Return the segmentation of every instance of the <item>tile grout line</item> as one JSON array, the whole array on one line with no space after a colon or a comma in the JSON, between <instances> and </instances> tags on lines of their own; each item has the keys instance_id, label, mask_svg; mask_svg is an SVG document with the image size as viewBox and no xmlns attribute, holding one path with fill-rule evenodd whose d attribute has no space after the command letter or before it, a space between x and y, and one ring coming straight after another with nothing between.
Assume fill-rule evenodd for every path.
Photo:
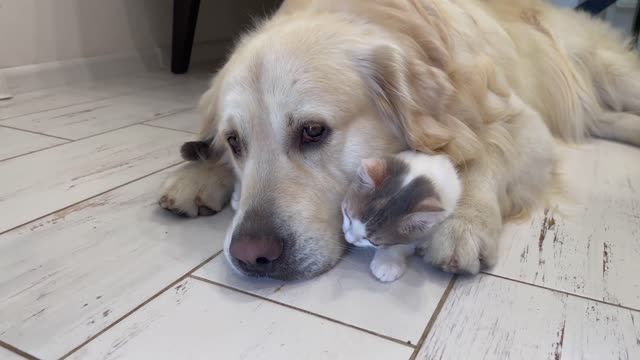
<instances>
[{"instance_id":1,"label":"tile grout line","mask_svg":"<svg viewBox=\"0 0 640 360\"><path fill-rule=\"evenodd\" d=\"M405 341L397 339L363 328L338 320L300 308L284 303L280 302L255 294L220 283L192 274L188 276L193 279L217 286L246 295L281 306L334 323L378 337L404 346L415 349L415 346Z\"/></svg>"},{"instance_id":2,"label":"tile grout line","mask_svg":"<svg viewBox=\"0 0 640 360\"><path fill-rule=\"evenodd\" d=\"M151 121L182 112L190 111L187 109L183 110L177 112L157 117L157 118L146 120L141 120L138 122L132 124L126 125L112 129L102 132L90 135L73 140L73 142L78 141L84 140L113 132L131 127L145 125L144 122ZM184 133L180 131L176 130L175 131L182 133ZM161 128L167 130L172 130L174 129L167 129ZM154 127L156 128L160 129L160 127ZM192 135L194 133L187 133ZM147 126L149 127L153 127L155 126Z\"/></svg>"},{"instance_id":3,"label":"tile grout line","mask_svg":"<svg viewBox=\"0 0 640 360\"><path fill-rule=\"evenodd\" d=\"M102 132L75 139L69 140L72 142L84 140L91 138L120 130L127 128L141 125L145 125L144 122L156 120L165 117L188 111L192 109L192 107L190 108L181 110L174 113L169 113L165 115L159 116L153 119L141 120L138 122L126 125L112 129ZM172 130L174 129L165 129L168 130ZM176 131L181 132L182 131L174 130ZM155 128L160 128L159 126ZM188 133L193 134L194 133Z\"/></svg>"},{"instance_id":4,"label":"tile grout line","mask_svg":"<svg viewBox=\"0 0 640 360\"><path fill-rule=\"evenodd\" d=\"M73 140L71 141L77 141L89 139L93 137L94 137L106 134L116 131L136 126L144 125L144 121L150 121L163 118L163 117L168 116L170 115L168 114L169 115L163 115L151 120L140 120L140 121L135 123L118 127L117 128L101 132L102 133L93 134ZM154 127L160 129L159 127L155 126L148 126L150 127ZM182 110L178 112L187 111L189 110ZM162 129L165 130L169 130L167 129ZM176 114L178 113L173 113Z\"/></svg>"},{"instance_id":5,"label":"tile grout line","mask_svg":"<svg viewBox=\"0 0 640 360\"><path fill-rule=\"evenodd\" d=\"M152 87L130 91L126 91L119 93L108 95L94 99L66 105L51 108L33 112L29 113L24 113L19 115L15 115L4 118L0 118L0 124L4 121L13 119L24 116L34 115L45 112L50 111L57 110L78 105L82 105L94 102L106 100L122 96L126 96L148 91L153 91L174 85L182 85L180 84L175 84L169 80L167 82L157 87ZM56 86L57 87L72 87L78 84L71 83L66 85ZM41 88L40 90L29 91L23 94L37 91L46 90ZM86 83L80 82L79 85L86 84L90 84L91 82ZM193 80L198 81L197 78Z\"/></svg>"},{"instance_id":6,"label":"tile grout line","mask_svg":"<svg viewBox=\"0 0 640 360\"><path fill-rule=\"evenodd\" d=\"M2 124L0 122L0 127L1 127L18 131L22 131L25 132L42 136L49 137L61 140L64 140L68 142L74 141L74 140L67 138L62 137L43 133L40 133L35 131L24 129L19 128Z\"/></svg>"},{"instance_id":7,"label":"tile grout line","mask_svg":"<svg viewBox=\"0 0 640 360\"><path fill-rule=\"evenodd\" d=\"M456 282L458 277L457 275L453 275L446 288L428 322L416 346L414 351L408 360L415 360L433 326L438 317Z\"/></svg>"},{"instance_id":8,"label":"tile grout line","mask_svg":"<svg viewBox=\"0 0 640 360\"><path fill-rule=\"evenodd\" d=\"M536 284L526 282L522 280L515 279L504 276L486 272L482 271L481 270L481 274L494 277L505 280L542 289L553 292L592 301L606 305L636 312L640 312L640 308L634 308L630 307L620 304L610 303L603 300L598 299L583 295L573 293Z\"/></svg>"},{"instance_id":9,"label":"tile grout line","mask_svg":"<svg viewBox=\"0 0 640 360\"><path fill-rule=\"evenodd\" d=\"M5 342L0 340L0 348L3 348L9 351L26 359L31 360L38 360L38 358L24 351Z\"/></svg>"},{"instance_id":10,"label":"tile grout line","mask_svg":"<svg viewBox=\"0 0 640 360\"><path fill-rule=\"evenodd\" d=\"M195 134L191 132L157 126L144 123L191 110L195 107L185 108L173 113L169 113L152 119L144 120L135 123L77 139L71 139L20 128L2 124L4 120L46 112L108 99L141 93L152 90L152 88L114 94L90 100L29 113L27 113L0 119L0 127L47 137L63 140L63 143L57 144L0 160L0 162L16 158L63 145L101 135L126 128L138 125L142 125L189 134ZM183 280L219 255L223 251L221 250L211 256L197 266L129 312L70 352L61 357L65 358L103 333L158 296L177 283ZM168 169L180 165L183 161L170 165L114 187L99 193L26 222L1 232L0 235L9 232L55 213L92 199ZM38 358L12 345L0 340L0 347L29 360ZM169 87L173 85L170 81L160 86L160 88Z\"/></svg>"},{"instance_id":11,"label":"tile grout line","mask_svg":"<svg viewBox=\"0 0 640 360\"><path fill-rule=\"evenodd\" d=\"M183 130L175 129L167 127L161 126L154 124L149 124L148 122L154 121L157 119L152 119L154 120L149 120L145 122L140 123L140 125L148 126L162 129L169 130L177 131L183 133L195 135L199 134L194 132ZM156 118L159 119L161 118Z\"/></svg>"},{"instance_id":12,"label":"tile grout line","mask_svg":"<svg viewBox=\"0 0 640 360\"><path fill-rule=\"evenodd\" d=\"M161 172L168 169L172 168L184 163L185 161L183 160L176 163L157 170L121 184L96 194L83 199L71 204L55 210L43 215L8 229L0 231L0 235L7 233L34 222L56 213L77 205L84 202L95 198L138 181Z\"/></svg>"},{"instance_id":13,"label":"tile grout line","mask_svg":"<svg viewBox=\"0 0 640 360\"><path fill-rule=\"evenodd\" d=\"M75 139L68 139L36 132L17 128L15 128L0 124L0 127L8 128L13 130L29 132L34 134L57 138L61 140L66 140L66 142L47 147L11 157L5 159L1 159L0 162L24 156L56 147L102 135L106 134L127 128L142 125L165 130L178 132L184 134L197 135L197 133L188 132L180 130L162 127L160 126L145 124L145 122L152 121L183 112L191 110L193 108L189 108L173 113L165 115L149 120L143 120L139 122L127 125L102 132Z\"/></svg>"},{"instance_id":14,"label":"tile grout line","mask_svg":"<svg viewBox=\"0 0 640 360\"><path fill-rule=\"evenodd\" d=\"M189 277L193 273L217 257L224 250L220 250L206 259L171 283L154 294L116 320L69 351L58 359L62 360L67 358L112 328L143 307L155 299L180 282Z\"/></svg>"},{"instance_id":15,"label":"tile grout line","mask_svg":"<svg viewBox=\"0 0 640 360\"><path fill-rule=\"evenodd\" d=\"M31 151L21 154L9 157L4 159L0 159L0 163L6 161L14 159L35 153L53 148L67 144L69 144L73 142L74 141L67 141L62 143L61 143L35 150Z\"/></svg>"},{"instance_id":16,"label":"tile grout line","mask_svg":"<svg viewBox=\"0 0 640 360\"><path fill-rule=\"evenodd\" d=\"M25 116L35 115L49 111L57 110L78 105L82 105L90 103L109 99L111 98L120 96L119 94L114 96L110 96L102 98L97 98L92 100L82 101L77 103L50 108L42 110L29 113L24 113L19 115L15 115L4 118L0 118L0 124L5 121ZM127 93L122 95L128 95Z\"/></svg>"}]
</instances>

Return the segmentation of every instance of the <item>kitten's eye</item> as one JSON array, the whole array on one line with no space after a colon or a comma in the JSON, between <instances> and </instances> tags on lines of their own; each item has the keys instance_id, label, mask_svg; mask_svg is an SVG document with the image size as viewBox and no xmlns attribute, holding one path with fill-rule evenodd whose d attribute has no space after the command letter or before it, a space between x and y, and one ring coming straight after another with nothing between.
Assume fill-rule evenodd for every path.
<instances>
[{"instance_id":1,"label":"kitten's eye","mask_svg":"<svg viewBox=\"0 0 640 360\"><path fill-rule=\"evenodd\" d=\"M240 142L237 137L238 136L233 135L229 135L227 138L227 142L231 149L234 154L234 155L239 156L241 151L241 147Z\"/></svg>"},{"instance_id":2,"label":"kitten's eye","mask_svg":"<svg viewBox=\"0 0 640 360\"><path fill-rule=\"evenodd\" d=\"M301 139L301 144L313 143L317 142L323 139L326 132L326 127L318 123L311 123L306 125L302 128Z\"/></svg>"},{"instance_id":3,"label":"kitten's eye","mask_svg":"<svg viewBox=\"0 0 640 360\"><path fill-rule=\"evenodd\" d=\"M378 246L377 244L372 241L369 237L363 237L363 240L368 242L368 244L372 247L377 248Z\"/></svg>"}]
</instances>

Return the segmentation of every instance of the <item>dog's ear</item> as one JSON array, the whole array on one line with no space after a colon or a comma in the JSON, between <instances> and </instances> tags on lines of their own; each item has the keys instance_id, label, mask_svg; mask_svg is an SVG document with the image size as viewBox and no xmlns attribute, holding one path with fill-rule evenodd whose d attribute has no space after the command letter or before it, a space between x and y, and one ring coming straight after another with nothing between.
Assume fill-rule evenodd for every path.
<instances>
[{"instance_id":1,"label":"dog's ear","mask_svg":"<svg viewBox=\"0 0 640 360\"><path fill-rule=\"evenodd\" d=\"M478 70L478 74L469 74L467 78L459 79L462 73L448 69L448 65L442 63L446 57L435 62L415 47L407 46L408 51L391 44L372 45L357 57L356 62L375 105L381 114L404 138L409 148L426 153L447 153L456 164L461 164L483 152L483 147L473 127L480 123L483 102L481 94L486 90L485 71Z\"/></svg>"},{"instance_id":2,"label":"dog's ear","mask_svg":"<svg viewBox=\"0 0 640 360\"><path fill-rule=\"evenodd\" d=\"M218 123L216 115L217 111L221 76L218 74L213 78L207 91L201 97L198 104L198 112L203 120L198 141L193 141L184 143L181 148L181 153L183 158L188 161L207 160L218 160L224 155L224 148L217 136L217 129Z\"/></svg>"},{"instance_id":3,"label":"dog's ear","mask_svg":"<svg viewBox=\"0 0 640 360\"><path fill-rule=\"evenodd\" d=\"M203 120L199 136L200 141L211 143L216 137L218 123L217 116L221 78L222 78L221 73L217 73L213 78L210 83L209 87L205 93L200 97L197 108L199 113Z\"/></svg>"},{"instance_id":4,"label":"dog's ear","mask_svg":"<svg viewBox=\"0 0 640 360\"><path fill-rule=\"evenodd\" d=\"M433 153L438 152L452 140L454 135L448 127L441 122L441 117L448 101L453 92L453 87L446 73L442 70L427 63L406 54L400 49L391 45L380 45L366 51L369 52L358 59L358 65L375 104L383 117L392 123L401 133L411 148L422 152Z\"/></svg>"},{"instance_id":5,"label":"dog's ear","mask_svg":"<svg viewBox=\"0 0 640 360\"><path fill-rule=\"evenodd\" d=\"M184 143L181 148L181 154L184 160L188 161L192 161L205 160L209 159L211 155L211 151L210 144L206 142L202 141L190 141Z\"/></svg>"}]
</instances>

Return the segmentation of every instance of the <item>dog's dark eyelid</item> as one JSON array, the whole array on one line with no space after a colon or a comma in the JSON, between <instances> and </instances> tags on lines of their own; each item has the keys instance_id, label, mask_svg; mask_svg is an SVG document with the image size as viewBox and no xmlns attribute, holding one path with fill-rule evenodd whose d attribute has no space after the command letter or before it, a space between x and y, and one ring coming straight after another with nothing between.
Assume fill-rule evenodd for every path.
<instances>
[{"instance_id":1,"label":"dog's dark eyelid","mask_svg":"<svg viewBox=\"0 0 640 360\"><path fill-rule=\"evenodd\" d=\"M322 121L309 121L301 124L297 129L294 134L297 143L301 150L306 148L311 149L321 145L326 141L332 130Z\"/></svg>"}]
</instances>

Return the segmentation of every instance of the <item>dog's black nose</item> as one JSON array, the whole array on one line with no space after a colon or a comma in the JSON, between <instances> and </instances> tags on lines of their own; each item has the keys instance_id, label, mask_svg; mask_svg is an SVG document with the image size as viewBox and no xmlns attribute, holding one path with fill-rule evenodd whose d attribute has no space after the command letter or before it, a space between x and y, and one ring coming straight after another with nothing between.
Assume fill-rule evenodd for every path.
<instances>
[{"instance_id":1,"label":"dog's black nose","mask_svg":"<svg viewBox=\"0 0 640 360\"><path fill-rule=\"evenodd\" d=\"M233 234L229 248L229 253L234 260L237 266L248 275L259 276L268 276L275 271L282 257L285 246L284 238L278 230L281 227L276 226L273 217L268 215L267 212L256 209L250 209L244 215L242 221L236 228Z\"/></svg>"},{"instance_id":2,"label":"dog's black nose","mask_svg":"<svg viewBox=\"0 0 640 360\"><path fill-rule=\"evenodd\" d=\"M283 247L283 241L271 236L260 235L256 236L246 236L239 238L232 239L229 251L234 258L246 264L254 267L265 266L278 259L282 253Z\"/></svg>"}]
</instances>

